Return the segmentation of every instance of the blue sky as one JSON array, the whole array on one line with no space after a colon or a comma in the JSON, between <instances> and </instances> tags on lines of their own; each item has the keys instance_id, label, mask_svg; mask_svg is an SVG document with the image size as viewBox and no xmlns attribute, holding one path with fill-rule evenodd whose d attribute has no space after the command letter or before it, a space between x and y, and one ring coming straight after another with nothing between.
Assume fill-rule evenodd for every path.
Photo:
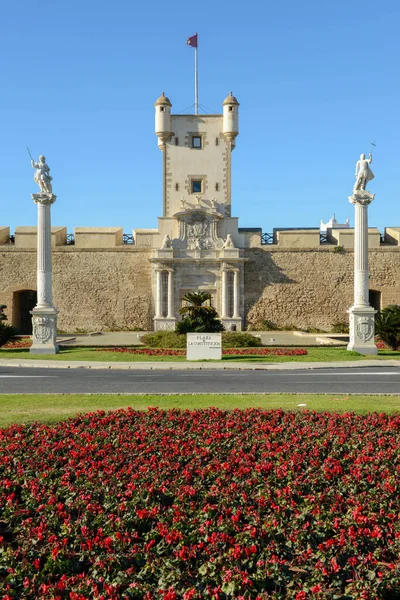
<instances>
[{"instance_id":1,"label":"blue sky","mask_svg":"<svg viewBox=\"0 0 400 600\"><path fill-rule=\"evenodd\" d=\"M161 156L154 133L154 102L163 90L171 99L175 113L193 104L193 50L185 45L187 37L199 32L200 104L217 112L231 89L240 102L240 133L233 156L233 185L232 214L240 217L240 226L258 226L269 232L275 227L318 227L320 219L328 220L333 212L341 222L349 215L353 224L353 209L346 199L352 190L355 164L361 152L369 152L371 140L377 144L372 167L376 176L368 188L377 195L370 209L370 226L400 226L399 169L399 36L400 4L397 0L371 1L339 0L330 3L319 0L267 2L190 2L74 0L68 2L16 0L2 5L0 47L1 85L0 102L0 141L2 226L35 225L37 211L29 195L37 191L26 147L36 156L45 154L51 169L57 201L52 210L53 225L66 225L71 233L74 226L122 226L127 233L134 228L156 227L161 211Z\"/></svg>"}]
</instances>

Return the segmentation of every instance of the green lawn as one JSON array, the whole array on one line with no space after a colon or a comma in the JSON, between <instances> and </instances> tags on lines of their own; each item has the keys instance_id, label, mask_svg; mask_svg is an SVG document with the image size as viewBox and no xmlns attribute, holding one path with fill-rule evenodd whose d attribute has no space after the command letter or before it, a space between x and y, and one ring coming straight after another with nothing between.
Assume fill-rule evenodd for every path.
<instances>
[{"instance_id":1,"label":"green lawn","mask_svg":"<svg viewBox=\"0 0 400 600\"><path fill-rule=\"evenodd\" d=\"M118 395L106 394L102 395L78 394L65 395L59 394L26 395L8 394L0 396L0 427L6 427L11 424L37 421L52 423L71 417L79 413L85 413L100 410L112 410L129 406L137 410L146 410L149 406L164 409L200 409L212 406L228 410L237 408L260 407L266 409L305 410L349 412L365 413L374 411L391 413L400 410L400 396L374 396L337 394L333 395L284 394L227 395ZM298 404L306 404L306 407L299 407Z\"/></svg>"},{"instance_id":2,"label":"green lawn","mask_svg":"<svg viewBox=\"0 0 400 600\"><path fill-rule=\"evenodd\" d=\"M186 357L174 356L155 356L137 355L126 353L110 352L99 349L85 347L61 348L61 352L57 355L30 355L28 349L24 349L10 350L0 349L0 359L17 358L22 359L84 361L126 362L171 361L186 361ZM364 356L354 352L348 352L345 348L319 347L307 347L308 354L304 356L224 356L222 361L261 362L286 362L290 361L307 362L323 362L336 361L363 360L372 358L385 359L400 359L400 352L395 352L387 350L379 351L378 357L372 356Z\"/></svg>"}]
</instances>

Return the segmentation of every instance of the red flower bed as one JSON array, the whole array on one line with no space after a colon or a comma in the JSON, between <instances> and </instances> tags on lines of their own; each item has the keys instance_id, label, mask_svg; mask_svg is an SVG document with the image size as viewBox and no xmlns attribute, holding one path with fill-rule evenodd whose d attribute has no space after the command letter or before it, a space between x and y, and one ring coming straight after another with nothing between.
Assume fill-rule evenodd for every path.
<instances>
[{"instance_id":1,"label":"red flower bed","mask_svg":"<svg viewBox=\"0 0 400 600\"><path fill-rule=\"evenodd\" d=\"M223 349L221 354L232 355L257 355L286 356L296 356L307 355L307 350L300 348L275 348L257 347L252 348L241 348Z\"/></svg>"},{"instance_id":2,"label":"red flower bed","mask_svg":"<svg viewBox=\"0 0 400 600\"><path fill-rule=\"evenodd\" d=\"M378 338L379 339L375 339L375 343L379 351L380 350L391 350L391 348L384 342ZM400 349L400 347L398 347L397 350L398 352Z\"/></svg>"},{"instance_id":3,"label":"red flower bed","mask_svg":"<svg viewBox=\"0 0 400 600\"><path fill-rule=\"evenodd\" d=\"M182 356L186 355L186 349L155 348L143 348L145 347L135 348L119 347L117 348L97 348L96 351L107 352L111 352L132 354L136 354L152 356Z\"/></svg>"},{"instance_id":4,"label":"red flower bed","mask_svg":"<svg viewBox=\"0 0 400 600\"><path fill-rule=\"evenodd\" d=\"M299 348L277 348L252 347L248 348L242 348L222 349L222 355L255 355L264 356L268 355L275 356L294 356L307 355L307 350ZM97 351L102 351L135 354L153 356L186 356L186 349L174 349L152 348L130 348L122 347L120 348L97 348Z\"/></svg>"},{"instance_id":5,"label":"red flower bed","mask_svg":"<svg viewBox=\"0 0 400 600\"><path fill-rule=\"evenodd\" d=\"M20 337L15 340L7 342L7 343L0 347L3 349L9 349L26 348L30 347L32 345L32 341L29 335L25 337Z\"/></svg>"},{"instance_id":6,"label":"red flower bed","mask_svg":"<svg viewBox=\"0 0 400 600\"><path fill-rule=\"evenodd\" d=\"M149 410L142 412L128 411L84 415L52 427L40 424L13 426L0 432L0 590L3 600L14 598L83 600L88 599L242 599L394 599L400 597L399 445L400 415L372 414L365 416L253 410L225 412L214 409L190 412Z\"/></svg>"}]
</instances>

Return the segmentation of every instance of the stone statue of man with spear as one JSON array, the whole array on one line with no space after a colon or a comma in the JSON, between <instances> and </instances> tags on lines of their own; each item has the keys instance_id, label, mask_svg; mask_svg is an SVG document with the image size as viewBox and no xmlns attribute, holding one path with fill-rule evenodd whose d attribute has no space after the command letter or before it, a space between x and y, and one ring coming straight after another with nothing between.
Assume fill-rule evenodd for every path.
<instances>
[{"instance_id":1,"label":"stone statue of man with spear","mask_svg":"<svg viewBox=\"0 0 400 600\"><path fill-rule=\"evenodd\" d=\"M52 181L52 177L50 175L50 169L46 162L45 156L41 155L40 154L38 162L34 161L28 147L27 149L31 159L31 163L32 167L36 169L34 176L34 180L39 187L42 193L51 194L53 193L51 181Z\"/></svg>"},{"instance_id":2,"label":"stone statue of man with spear","mask_svg":"<svg viewBox=\"0 0 400 600\"><path fill-rule=\"evenodd\" d=\"M369 165L371 164L372 160L372 147L376 145L373 142L371 146L371 151L367 160L365 154L361 154L360 159L356 164L356 169L355 173L356 181L353 190L354 192L359 191L365 191L367 186L368 182L374 178L374 175Z\"/></svg>"}]
</instances>

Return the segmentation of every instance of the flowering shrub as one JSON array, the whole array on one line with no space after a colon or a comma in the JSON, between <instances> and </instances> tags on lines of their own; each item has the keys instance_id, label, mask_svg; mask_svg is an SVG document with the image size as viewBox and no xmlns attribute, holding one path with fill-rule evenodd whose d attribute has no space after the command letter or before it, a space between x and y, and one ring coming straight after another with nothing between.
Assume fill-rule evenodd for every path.
<instances>
[{"instance_id":1,"label":"flowering shrub","mask_svg":"<svg viewBox=\"0 0 400 600\"><path fill-rule=\"evenodd\" d=\"M20 598L57 600L114 599L279 599L391 599L400 598L399 443L400 415L372 414L365 416L254 410L226 412L215 409L200 411L160 411L136 412L130 409L107 414L103 412L81 416L56 425L15 425L0 432L0 595L5 600Z\"/></svg>"},{"instance_id":2,"label":"flowering shrub","mask_svg":"<svg viewBox=\"0 0 400 600\"><path fill-rule=\"evenodd\" d=\"M307 350L299 348L233 348L229 349L222 349L222 355L257 355L264 356L268 355L275 356L296 356L307 355ZM137 354L152 356L186 356L186 349L153 348L131 348L121 347L119 348L98 348L97 351L102 351L122 353Z\"/></svg>"},{"instance_id":3,"label":"flowering shrub","mask_svg":"<svg viewBox=\"0 0 400 600\"><path fill-rule=\"evenodd\" d=\"M224 332L222 335L222 347L225 348L253 347L257 347L261 346L261 339L249 333L245 332Z\"/></svg>"}]
</instances>

